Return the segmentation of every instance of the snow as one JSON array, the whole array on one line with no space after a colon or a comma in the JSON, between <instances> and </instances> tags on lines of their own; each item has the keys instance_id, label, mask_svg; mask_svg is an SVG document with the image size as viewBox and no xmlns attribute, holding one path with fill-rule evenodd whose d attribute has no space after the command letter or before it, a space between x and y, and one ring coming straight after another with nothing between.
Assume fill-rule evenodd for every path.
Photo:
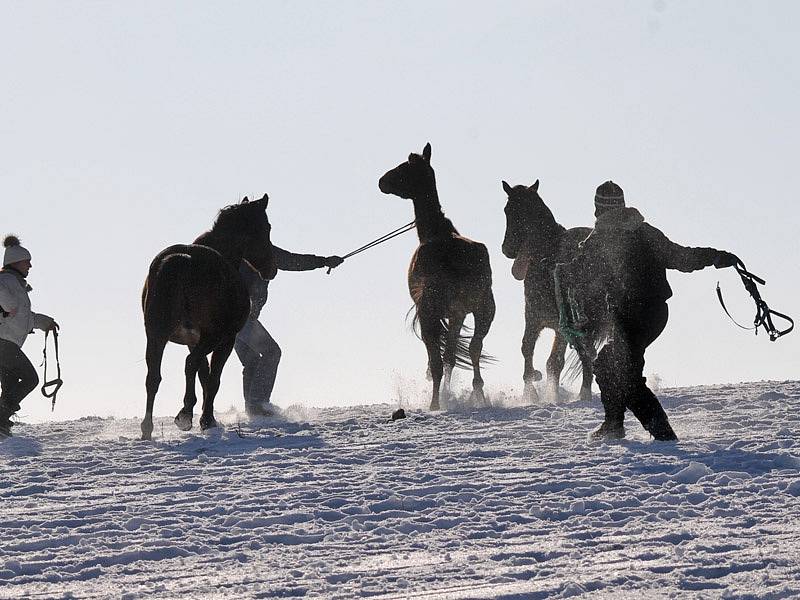
<instances>
[{"instance_id":1,"label":"snow","mask_svg":"<svg viewBox=\"0 0 800 600\"><path fill-rule=\"evenodd\" d=\"M407 405L408 419L386 421L397 405L384 404L324 409L289 407L277 417L247 424L232 412L217 415L225 426L208 434L179 432L168 417L157 420L152 442L139 442L139 420L87 417L77 421L15 426L15 437L0 443L0 598L219 598L488 598L675 597L786 598L800 596L800 435L800 382L763 382L661 390L659 394L681 440L678 444L654 442L629 415L626 440L607 443L591 442L587 435L602 420L599 399L519 406L514 399L495 392L495 408L476 410L458 402L450 412L432 413Z\"/></svg>"}]
</instances>

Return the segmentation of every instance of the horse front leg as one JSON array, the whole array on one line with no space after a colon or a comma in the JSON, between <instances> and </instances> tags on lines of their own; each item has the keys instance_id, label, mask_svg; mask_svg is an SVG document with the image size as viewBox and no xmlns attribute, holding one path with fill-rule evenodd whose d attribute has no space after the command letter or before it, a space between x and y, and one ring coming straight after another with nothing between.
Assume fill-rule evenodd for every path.
<instances>
[{"instance_id":1,"label":"horse front leg","mask_svg":"<svg viewBox=\"0 0 800 600\"><path fill-rule=\"evenodd\" d=\"M146 362L147 366L146 385L147 400L146 401L146 410L143 421L141 423L142 440L152 440L153 423L152 416L155 397L161 382L161 364L165 347L167 342L166 338L152 336L148 334L146 350Z\"/></svg>"},{"instance_id":2,"label":"horse front leg","mask_svg":"<svg viewBox=\"0 0 800 600\"><path fill-rule=\"evenodd\" d=\"M524 366L523 377L524 387L523 396L528 402L532 403L538 401L538 394L533 384L539 381L543 378L541 372L535 369L533 365L533 356L536 342L544 326L539 319L534 317L529 310L526 310L525 321L525 330L522 341L521 350L523 357Z\"/></svg>"},{"instance_id":3,"label":"horse front leg","mask_svg":"<svg viewBox=\"0 0 800 600\"><path fill-rule=\"evenodd\" d=\"M473 312L475 323L475 329L469 347L470 358L473 366L473 395L476 401L485 406L491 406L483 392L484 383L480 369L480 362L483 346L483 340L488 333L494 318L496 309L494 299L490 289L485 298L482 306L477 310Z\"/></svg>"},{"instance_id":4,"label":"horse front leg","mask_svg":"<svg viewBox=\"0 0 800 600\"><path fill-rule=\"evenodd\" d=\"M224 341L213 351L211 359L209 372L206 383L203 388L203 406L200 421L201 430L205 430L218 426L213 414L214 400L220 385L220 379L223 368L234 347L235 339L235 335Z\"/></svg>"},{"instance_id":5,"label":"horse front leg","mask_svg":"<svg viewBox=\"0 0 800 600\"><path fill-rule=\"evenodd\" d=\"M183 431L187 431L192 428L193 410L197 402L195 386L198 373L201 369L208 373L208 363L204 354L196 349L192 349L186 359L185 364L186 389L184 398L183 407L174 420L177 427Z\"/></svg>"}]
</instances>

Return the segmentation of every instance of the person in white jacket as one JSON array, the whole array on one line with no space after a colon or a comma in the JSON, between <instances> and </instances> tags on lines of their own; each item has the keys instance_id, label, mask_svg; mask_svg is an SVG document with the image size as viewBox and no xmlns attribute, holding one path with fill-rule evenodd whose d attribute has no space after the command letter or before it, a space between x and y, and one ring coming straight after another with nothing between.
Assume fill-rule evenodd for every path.
<instances>
[{"instance_id":1,"label":"person in white jacket","mask_svg":"<svg viewBox=\"0 0 800 600\"><path fill-rule=\"evenodd\" d=\"M7 235L3 243L5 248L2 268L0 275L0 437L10 436L10 430L13 425L10 417L19 410L21 401L38 385L39 379L35 369L21 348L29 334L36 328L45 331L58 330L58 325L50 316L32 312L29 294L32 288L28 285L26 278L31 268L31 253L20 244L19 239L13 235Z\"/></svg>"}]
</instances>

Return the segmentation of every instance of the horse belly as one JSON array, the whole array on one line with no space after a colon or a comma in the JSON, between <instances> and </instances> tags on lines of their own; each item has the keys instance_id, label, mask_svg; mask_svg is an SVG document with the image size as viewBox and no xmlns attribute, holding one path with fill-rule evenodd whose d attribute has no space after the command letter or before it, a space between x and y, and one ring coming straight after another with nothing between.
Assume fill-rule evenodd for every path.
<instances>
[{"instance_id":1,"label":"horse belly","mask_svg":"<svg viewBox=\"0 0 800 600\"><path fill-rule=\"evenodd\" d=\"M200 340L200 333L199 329L192 327L183 325L179 325L170 333L169 341L178 344L192 347L197 346Z\"/></svg>"}]
</instances>

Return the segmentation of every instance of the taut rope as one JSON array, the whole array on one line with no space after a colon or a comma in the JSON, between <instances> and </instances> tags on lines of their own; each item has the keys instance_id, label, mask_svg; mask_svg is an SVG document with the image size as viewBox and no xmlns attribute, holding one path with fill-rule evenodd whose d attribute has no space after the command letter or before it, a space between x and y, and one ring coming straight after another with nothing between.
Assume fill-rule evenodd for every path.
<instances>
[{"instance_id":1,"label":"taut rope","mask_svg":"<svg viewBox=\"0 0 800 600\"><path fill-rule=\"evenodd\" d=\"M411 222L384 235L358 248L343 256L342 257L343 260L349 258L387 241L411 230L415 228L415 221L411 221ZM329 268L327 272L330 273L331 269Z\"/></svg>"}]
</instances>

